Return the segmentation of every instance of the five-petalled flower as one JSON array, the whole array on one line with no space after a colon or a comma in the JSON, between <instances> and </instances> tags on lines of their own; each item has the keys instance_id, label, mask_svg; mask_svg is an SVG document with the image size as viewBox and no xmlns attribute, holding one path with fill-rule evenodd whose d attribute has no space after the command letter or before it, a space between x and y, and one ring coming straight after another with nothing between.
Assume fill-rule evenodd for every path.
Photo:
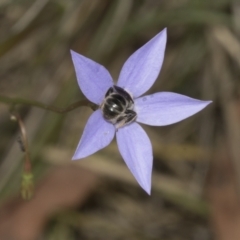
<instances>
[{"instance_id":1,"label":"five-petalled flower","mask_svg":"<svg viewBox=\"0 0 240 240\"><path fill-rule=\"evenodd\" d=\"M88 100L100 106L98 110L94 111L88 120L73 158L73 160L84 158L94 153L110 144L116 133L116 137L119 150L126 164L142 188L149 194L151 190L151 178L153 158L152 147L151 143L143 128L137 123L141 123L153 126L164 126L178 122L189 117L205 108L212 101L202 101L175 93L167 92L161 92L141 97L153 85L159 74L163 62L166 43L166 28L130 56L123 66L116 86L129 94L133 101L129 108L137 114L128 124L124 121L127 117L119 117L120 124L116 124L105 117L102 107L106 98L106 93L110 90L114 91L114 83L108 71L101 65L71 50L73 63L75 68L78 84L83 93ZM117 107L117 102L113 102L110 111Z\"/></svg>"}]
</instances>

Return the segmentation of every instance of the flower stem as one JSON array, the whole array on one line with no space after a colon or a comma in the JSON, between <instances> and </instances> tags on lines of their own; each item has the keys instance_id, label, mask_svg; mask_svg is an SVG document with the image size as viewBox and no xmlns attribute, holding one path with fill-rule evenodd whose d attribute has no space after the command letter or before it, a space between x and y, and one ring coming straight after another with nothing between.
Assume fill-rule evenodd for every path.
<instances>
[{"instance_id":1,"label":"flower stem","mask_svg":"<svg viewBox=\"0 0 240 240\"><path fill-rule=\"evenodd\" d=\"M97 105L88 101L89 100L81 100L69 105L65 108L61 108L53 106L48 105L37 101L19 98L14 98L3 96L0 95L0 102L14 106L19 105L26 105L35 107L51 111L56 113L63 114L73 110L79 107L84 106L90 107L91 109L95 110L97 109Z\"/></svg>"},{"instance_id":2,"label":"flower stem","mask_svg":"<svg viewBox=\"0 0 240 240\"><path fill-rule=\"evenodd\" d=\"M28 143L26 130L23 122L20 116L16 114L11 114L10 118L12 121L16 121L18 123L20 131L20 135L19 142L21 150L25 153L25 157L23 165L23 169L21 185L21 195L24 200L30 200L32 197L34 193L34 183L33 178L32 167L30 159L29 148Z\"/></svg>"}]
</instances>

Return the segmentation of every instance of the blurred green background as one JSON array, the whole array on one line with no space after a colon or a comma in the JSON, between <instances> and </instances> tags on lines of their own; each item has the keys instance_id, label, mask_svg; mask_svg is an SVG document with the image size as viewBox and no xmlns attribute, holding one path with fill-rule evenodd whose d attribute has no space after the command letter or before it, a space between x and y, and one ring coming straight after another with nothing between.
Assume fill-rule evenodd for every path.
<instances>
[{"instance_id":1,"label":"blurred green background","mask_svg":"<svg viewBox=\"0 0 240 240\"><path fill-rule=\"evenodd\" d=\"M6 240L13 239L22 240L43 239L52 240L101 239L118 240L122 239L159 240L208 240L213 239L240 240L240 105L239 101L240 53L240 2L236 0L85 0L0 0L0 239ZM143 126L152 141L154 156L154 165L151 197L147 196L130 174L118 151L115 140L106 148L82 161L70 161L92 109L85 107L78 108L65 114L60 114L22 104L15 105L14 110L22 119L27 135L35 185L33 199L25 201L20 197L22 176L24 178L24 153L20 150L18 142L20 133L17 122L10 121L10 113L14 105L6 103L6 98L18 98L38 101L48 105L64 108L71 104L85 98L78 87L69 50L72 49L104 65L116 81L124 62L131 54L167 26L168 38L164 64L158 79L148 92L171 91L204 100L212 100L213 104L198 114L182 122L166 127L153 127ZM30 196L33 192L31 183L24 188Z\"/></svg>"}]
</instances>

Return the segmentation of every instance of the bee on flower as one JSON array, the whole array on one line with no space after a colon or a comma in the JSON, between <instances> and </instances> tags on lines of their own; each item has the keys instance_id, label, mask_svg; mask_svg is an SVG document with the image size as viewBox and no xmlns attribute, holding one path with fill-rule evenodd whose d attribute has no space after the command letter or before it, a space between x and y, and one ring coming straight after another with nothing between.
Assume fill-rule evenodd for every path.
<instances>
[{"instance_id":1,"label":"bee on flower","mask_svg":"<svg viewBox=\"0 0 240 240\"><path fill-rule=\"evenodd\" d=\"M92 113L88 120L77 148L73 157L74 160L85 158L110 144L116 134L117 143L120 153L129 169L141 187L150 195L151 190L151 178L153 159L153 154L151 142L146 133L138 123L141 123L153 126L166 126L183 120L197 113L207 106L212 101L203 101L191 98L180 94L169 92L160 92L145 96L141 96L153 85L159 74L163 63L167 37L166 32L166 28L158 34L129 57L123 66L118 80L116 85L115 85L109 72L101 65L71 50L72 58L79 86L86 98L100 107Z\"/></svg>"}]
</instances>

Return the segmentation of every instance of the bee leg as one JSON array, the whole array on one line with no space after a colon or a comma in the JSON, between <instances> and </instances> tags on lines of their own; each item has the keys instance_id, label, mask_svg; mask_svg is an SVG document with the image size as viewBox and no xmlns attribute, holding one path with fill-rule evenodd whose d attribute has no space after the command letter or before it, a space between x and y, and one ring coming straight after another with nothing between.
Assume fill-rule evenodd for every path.
<instances>
[{"instance_id":1,"label":"bee leg","mask_svg":"<svg viewBox=\"0 0 240 240\"><path fill-rule=\"evenodd\" d=\"M136 120L137 115L135 111L131 110L126 110L125 113L126 115L125 120L125 124L128 124Z\"/></svg>"},{"instance_id":2,"label":"bee leg","mask_svg":"<svg viewBox=\"0 0 240 240\"><path fill-rule=\"evenodd\" d=\"M125 125L125 116L123 116L119 117L116 121L115 128L116 126L117 132L118 130L118 129Z\"/></svg>"},{"instance_id":3,"label":"bee leg","mask_svg":"<svg viewBox=\"0 0 240 240\"><path fill-rule=\"evenodd\" d=\"M129 124L134 121L135 121L135 120L137 116L136 112L132 110L126 110L124 116L119 117L116 122L116 125L115 125L117 129L118 129L124 126L125 125Z\"/></svg>"}]
</instances>

